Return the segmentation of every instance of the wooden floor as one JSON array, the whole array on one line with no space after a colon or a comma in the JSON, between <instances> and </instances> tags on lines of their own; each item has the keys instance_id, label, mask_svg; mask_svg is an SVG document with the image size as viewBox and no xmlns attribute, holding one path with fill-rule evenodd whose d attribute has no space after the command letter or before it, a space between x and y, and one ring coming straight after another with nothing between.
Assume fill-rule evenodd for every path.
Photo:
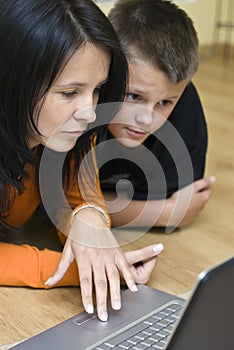
<instances>
[{"instance_id":1,"label":"wooden floor","mask_svg":"<svg viewBox=\"0 0 234 350\"><path fill-rule=\"evenodd\" d=\"M194 80L199 91L203 104L208 125L209 139L207 162L206 175L213 175L217 178L213 197L208 205L206 212L213 224L214 229L219 230L221 235L225 235L226 231L232 231L234 236L233 220L234 218L234 55L225 59L221 50L220 53L214 51L211 55L206 58L201 59L200 66Z\"/></svg>"},{"instance_id":2,"label":"wooden floor","mask_svg":"<svg viewBox=\"0 0 234 350\"><path fill-rule=\"evenodd\" d=\"M187 227L168 234L157 232L151 232L144 235L139 239L132 243L131 248L138 248L161 241L165 245L165 249L161 255L158 264L149 282L150 286L176 294L180 294L189 291L193 287L198 273L206 267L234 254L234 232L233 228L234 210L234 96L234 58L224 62L222 55L218 56L214 53L202 60L194 81L200 93L208 123L209 135L209 145L207 161L206 175L214 175L217 179L214 193L211 200L197 220ZM0 318L0 346L6 344L25 339L47 329L82 310L79 288L56 288L48 291L25 288L14 288L0 287L0 296L1 309Z\"/></svg>"}]
</instances>

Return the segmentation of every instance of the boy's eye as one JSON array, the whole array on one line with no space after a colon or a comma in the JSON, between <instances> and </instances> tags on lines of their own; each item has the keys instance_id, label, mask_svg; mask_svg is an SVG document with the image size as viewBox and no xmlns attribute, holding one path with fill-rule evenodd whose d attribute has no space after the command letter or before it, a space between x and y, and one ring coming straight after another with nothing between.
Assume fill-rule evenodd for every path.
<instances>
[{"instance_id":1,"label":"boy's eye","mask_svg":"<svg viewBox=\"0 0 234 350\"><path fill-rule=\"evenodd\" d=\"M131 102L132 100L132 102L139 101L141 100L141 96L137 94L131 93L126 93L126 97L127 101Z\"/></svg>"},{"instance_id":2,"label":"boy's eye","mask_svg":"<svg viewBox=\"0 0 234 350\"><path fill-rule=\"evenodd\" d=\"M172 102L168 100L163 100L157 103L161 106L166 106L171 104Z\"/></svg>"}]
</instances>

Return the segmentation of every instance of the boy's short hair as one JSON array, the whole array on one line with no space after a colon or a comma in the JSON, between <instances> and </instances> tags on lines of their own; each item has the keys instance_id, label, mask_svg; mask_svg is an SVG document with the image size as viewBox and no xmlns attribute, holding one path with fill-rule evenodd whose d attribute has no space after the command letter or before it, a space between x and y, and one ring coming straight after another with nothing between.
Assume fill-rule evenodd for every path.
<instances>
[{"instance_id":1,"label":"boy's short hair","mask_svg":"<svg viewBox=\"0 0 234 350\"><path fill-rule=\"evenodd\" d=\"M183 80L190 80L196 71L198 66L199 58L199 47L197 34L192 21L186 12L170 1L162 0L117 0L114 6L109 13L109 18L116 31L125 53L129 59L141 58L152 63L157 68L164 72L170 81L175 84Z\"/></svg>"}]
</instances>

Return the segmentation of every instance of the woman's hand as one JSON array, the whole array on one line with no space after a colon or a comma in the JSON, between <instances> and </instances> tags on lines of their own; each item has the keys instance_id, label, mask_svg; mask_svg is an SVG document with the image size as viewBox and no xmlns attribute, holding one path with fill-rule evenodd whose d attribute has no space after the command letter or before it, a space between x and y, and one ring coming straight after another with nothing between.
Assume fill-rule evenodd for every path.
<instances>
[{"instance_id":1,"label":"woman's hand","mask_svg":"<svg viewBox=\"0 0 234 350\"><path fill-rule=\"evenodd\" d=\"M112 308L117 310L121 308L120 285L120 273L131 291L137 291L137 287L133 276L129 265L122 251L118 245L111 231L107 226L102 214L93 209L83 209L76 215L63 250L62 257L55 273L51 278L47 280L46 284L50 286L54 285L63 277L72 261L75 259L78 267L82 300L85 310L89 313L93 313L94 309L93 304L93 284L95 289L97 309L98 316L102 321L106 321L108 317L107 310L107 291L109 285L111 302ZM135 257L130 256L130 260L134 261Z\"/></svg>"}]
</instances>

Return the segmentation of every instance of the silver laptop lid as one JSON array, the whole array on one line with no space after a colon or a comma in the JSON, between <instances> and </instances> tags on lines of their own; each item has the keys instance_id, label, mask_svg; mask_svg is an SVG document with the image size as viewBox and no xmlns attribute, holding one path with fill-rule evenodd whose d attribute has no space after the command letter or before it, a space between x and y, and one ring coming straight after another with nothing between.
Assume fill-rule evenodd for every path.
<instances>
[{"instance_id":1,"label":"silver laptop lid","mask_svg":"<svg viewBox=\"0 0 234 350\"><path fill-rule=\"evenodd\" d=\"M234 350L234 260L234 256L211 268L200 273L198 280L191 297L186 306L183 314L166 349L171 350Z\"/></svg>"}]
</instances>

